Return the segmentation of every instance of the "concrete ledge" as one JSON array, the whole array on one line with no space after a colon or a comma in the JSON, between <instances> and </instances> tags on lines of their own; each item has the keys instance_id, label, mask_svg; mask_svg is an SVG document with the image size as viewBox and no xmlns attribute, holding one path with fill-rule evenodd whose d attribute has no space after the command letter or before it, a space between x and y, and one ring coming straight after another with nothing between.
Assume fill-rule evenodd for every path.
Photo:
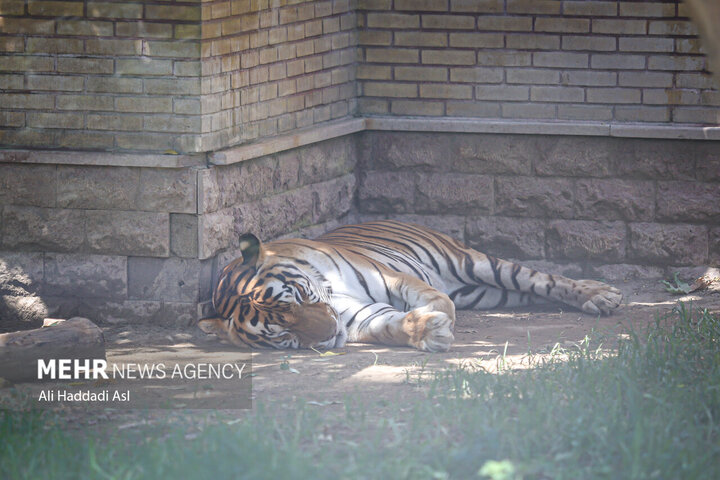
<instances>
[{"instance_id":1,"label":"concrete ledge","mask_svg":"<svg viewBox=\"0 0 720 480\"><path fill-rule=\"evenodd\" d=\"M205 154L186 155L158 154L136 154L105 152L63 151L41 150L0 150L0 163L21 163L102 166L114 166L160 168L179 168L200 165L205 165Z\"/></svg>"},{"instance_id":2,"label":"concrete ledge","mask_svg":"<svg viewBox=\"0 0 720 480\"><path fill-rule=\"evenodd\" d=\"M365 118L351 118L305 129L298 130L290 134L278 136L216 152L209 155L209 163L217 165L228 165L275 153L334 138L363 131L365 127Z\"/></svg>"},{"instance_id":3,"label":"concrete ledge","mask_svg":"<svg viewBox=\"0 0 720 480\"><path fill-rule=\"evenodd\" d=\"M720 140L720 126L705 126L678 124L619 124L602 122L515 120L442 117L418 117L373 116L361 118L352 118L336 121L230 148L218 152L174 155L170 154L139 154L106 152L0 149L0 163L20 163L163 168L180 168L192 166L203 166L207 164L228 165L330 139L364 131L397 131L451 133L476 133L554 135L599 136L634 138L705 140Z\"/></svg>"},{"instance_id":4,"label":"concrete ledge","mask_svg":"<svg viewBox=\"0 0 720 480\"><path fill-rule=\"evenodd\" d=\"M542 121L530 120L526 121L491 119L477 119L445 117L441 118L427 117L365 117L365 130L430 132L447 133L481 133L561 135L602 136L644 138L710 140L720 140L720 127L715 127L688 125L639 124L616 124L603 122L559 121Z\"/></svg>"}]
</instances>

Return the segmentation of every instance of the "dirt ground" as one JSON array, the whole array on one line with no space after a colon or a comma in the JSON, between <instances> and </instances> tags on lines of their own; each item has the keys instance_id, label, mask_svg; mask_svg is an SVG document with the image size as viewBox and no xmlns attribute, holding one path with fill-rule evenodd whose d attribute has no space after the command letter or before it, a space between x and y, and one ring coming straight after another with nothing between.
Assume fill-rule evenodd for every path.
<instances>
[{"instance_id":1,"label":"dirt ground","mask_svg":"<svg viewBox=\"0 0 720 480\"><path fill-rule=\"evenodd\" d=\"M417 351L413 349L364 344L350 344L345 348L333 351L337 355L324 355L312 350L290 351L257 350L245 353L252 356L252 405L273 403L292 404L298 397L320 406L344 405L349 396L372 401L384 399L388 401L419 393L418 380L435 371L462 364L496 370L503 356L508 367L521 368L529 364L529 351L536 355L548 355L556 345L566 348L576 345L593 332L610 335L605 345L631 327L639 332L658 315L667 314L678 301L685 301L720 315L720 286L716 282L711 289L684 296L672 295L666 292L659 281L646 284L635 282L614 283L624 294L623 306L613 315L599 318L553 304L513 310L491 311L458 311L454 343L449 352L432 354ZM173 352L183 351L185 355L201 359L208 348L217 345L217 339L196 329L175 332L155 327L136 325L108 327L104 329L108 362L157 363L168 359ZM21 384L17 389L32 393L41 388L47 388L49 384ZM235 347L227 346L229 352Z\"/></svg>"}]
</instances>

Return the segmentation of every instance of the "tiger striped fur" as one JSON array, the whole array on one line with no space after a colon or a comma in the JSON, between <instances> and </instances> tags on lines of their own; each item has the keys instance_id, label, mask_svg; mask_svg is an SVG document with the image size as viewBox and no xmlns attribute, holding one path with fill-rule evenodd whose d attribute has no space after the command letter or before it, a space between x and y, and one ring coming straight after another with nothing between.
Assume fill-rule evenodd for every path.
<instances>
[{"instance_id":1,"label":"tiger striped fur","mask_svg":"<svg viewBox=\"0 0 720 480\"><path fill-rule=\"evenodd\" d=\"M487 309L527 305L539 299L562 302L592 314L607 314L620 305L622 295L619 290L601 282L550 275L478 252L443 234L422 226L394 221L378 221L357 225L344 226L311 240L299 239L279 240L263 244L252 234L240 238L242 256L224 267L212 297L217 316L200 320L199 325L206 332L215 333L239 346L247 345L281 348L337 348L349 341L411 347L426 351L447 351L453 340L455 309Z\"/></svg>"}]
</instances>

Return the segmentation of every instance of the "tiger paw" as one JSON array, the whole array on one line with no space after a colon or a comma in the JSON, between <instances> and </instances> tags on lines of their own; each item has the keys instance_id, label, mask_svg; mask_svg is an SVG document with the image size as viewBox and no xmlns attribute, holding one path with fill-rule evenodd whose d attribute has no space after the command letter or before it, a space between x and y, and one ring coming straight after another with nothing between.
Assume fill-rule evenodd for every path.
<instances>
[{"instance_id":1,"label":"tiger paw","mask_svg":"<svg viewBox=\"0 0 720 480\"><path fill-rule=\"evenodd\" d=\"M420 350L430 352L448 351L454 339L452 329L454 322L446 313L440 312L431 312L416 316L413 320L414 333L411 337L410 345Z\"/></svg>"},{"instance_id":2,"label":"tiger paw","mask_svg":"<svg viewBox=\"0 0 720 480\"><path fill-rule=\"evenodd\" d=\"M624 295L616 288L601 282L590 280L581 280L576 282L575 291L579 297L578 305L584 312L597 315L604 314L609 314L620 305Z\"/></svg>"}]
</instances>

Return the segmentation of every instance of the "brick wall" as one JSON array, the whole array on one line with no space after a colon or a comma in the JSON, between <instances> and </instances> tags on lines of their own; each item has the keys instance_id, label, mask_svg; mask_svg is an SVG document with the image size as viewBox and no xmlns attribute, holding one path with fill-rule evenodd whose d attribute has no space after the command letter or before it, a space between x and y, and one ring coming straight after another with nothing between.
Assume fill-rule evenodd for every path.
<instances>
[{"instance_id":1,"label":"brick wall","mask_svg":"<svg viewBox=\"0 0 720 480\"><path fill-rule=\"evenodd\" d=\"M35 0L3 0L0 4L0 142L3 146L103 150L193 151L193 133L199 131L201 123L200 97L200 2L110 2Z\"/></svg>"},{"instance_id":2,"label":"brick wall","mask_svg":"<svg viewBox=\"0 0 720 480\"><path fill-rule=\"evenodd\" d=\"M704 52L684 5L677 2L486 0L358 0L359 83L360 87L359 109L362 114L480 117L519 119L579 120L617 122L719 123L720 98L707 71Z\"/></svg>"},{"instance_id":3,"label":"brick wall","mask_svg":"<svg viewBox=\"0 0 720 480\"><path fill-rule=\"evenodd\" d=\"M646 122L718 124L720 97L707 72L704 52L682 2L478 0L252 0L128 1L2 0L0 7L0 142L4 147L149 152L209 152L354 115L408 115L616 122Z\"/></svg>"},{"instance_id":4,"label":"brick wall","mask_svg":"<svg viewBox=\"0 0 720 480\"><path fill-rule=\"evenodd\" d=\"M202 68L203 72L202 99L204 117L202 150L208 151L277 134L347 116L355 111L355 14L348 0L323 1L317 0L283 1L216 0L203 3Z\"/></svg>"},{"instance_id":5,"label":"brick wall","mask_svg":"<svg viewBox=\"0 0 720 480\"><path fill-rule=\"evenodd\" d=\"M110 2L43 0L1 0L0 5L0 142L3 146L95 150L206 152L342 117L355 111L355 14L347 0L319 1L217 0Z\"/></svg>"},{"instance_id":6,"label":"brick wall","mask_svg":"<svg viewBox=\"0 0 720 480\"><path fill-rule=\"evenodd\" d=\"M682 269L720 263L720 150L714 142L700 141L567 136L377 132L364 132L359 149L358 211L360 219L395 218L433 226L485 252L575 277L618 279L627 277L658 278Z\"/></svg>"}]
</instances>

